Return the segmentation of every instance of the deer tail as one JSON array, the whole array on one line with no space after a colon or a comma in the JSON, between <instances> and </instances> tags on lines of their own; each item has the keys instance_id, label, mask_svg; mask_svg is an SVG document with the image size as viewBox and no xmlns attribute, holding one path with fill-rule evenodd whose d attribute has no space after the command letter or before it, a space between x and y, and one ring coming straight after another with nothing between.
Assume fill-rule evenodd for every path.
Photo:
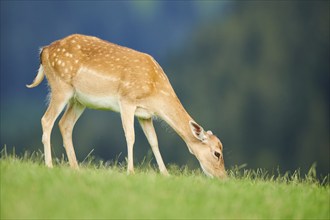
<instances>
[{"instance_id":1,"label":"deer tail","mask_svg":"<svg viewBox=\"0 0 330 220\"><path fill-rule=\"evenodd\" d=\"M40 52L40 65L37 76L35 78L33 82L31 82L33 83L25 86L28 88L33 88L37 86L41 83L44 78L44 69L43 69L41 56L42 56L43 49L41 49Z\"/></svg>"}]
</instances>

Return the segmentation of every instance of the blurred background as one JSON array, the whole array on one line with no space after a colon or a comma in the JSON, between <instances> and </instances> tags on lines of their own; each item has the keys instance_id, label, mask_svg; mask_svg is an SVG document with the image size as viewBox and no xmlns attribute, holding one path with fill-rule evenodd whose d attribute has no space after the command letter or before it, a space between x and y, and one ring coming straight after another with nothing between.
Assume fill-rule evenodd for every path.
<instances>
[{"instance_id":1,"label":"blurred background","mask_svg":"<svg viewBox=\"0 0 330 220\"><path fill-rule=\"evenodd\" d=\"M315 161L318 174L323 176L329 174L329 1L133 1L1 1L1 149L5 146L10 152L14 147L17 153L28 151L42 150L40 120L46 109L46 97L48 92L46 80L37 88L28 89L24 86L33 81L39 65L39 48L73 33L93 35L112 42L151 54L162 66L183 104L192 117L207 130L211 130L223 141L226 167L247 164L247 168L261 168L285 171L299 169L305 174ZM86 110L77 123L74 132L74 144L80 163L90 152L99 159L124 161L127 153L124 135L119 115L113 112ZM185 144L171 128L159 121L155 123L161 150L165 163L186 164L191 168L198 168L197 160L188 152ZM150 148L142 131L136 122L135 164L146 158L153 159ZM56 122L52 133L53 155L60 158L64 152L61 136Z\"/></svg>"}]
</instances>

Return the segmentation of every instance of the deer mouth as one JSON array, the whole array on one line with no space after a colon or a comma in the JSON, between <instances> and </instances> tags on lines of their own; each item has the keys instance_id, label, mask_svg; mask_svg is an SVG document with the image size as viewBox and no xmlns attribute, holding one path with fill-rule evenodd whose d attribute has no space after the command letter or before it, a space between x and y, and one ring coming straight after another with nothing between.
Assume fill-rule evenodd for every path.
<instances>
[{"instance_id":1,"label":"deer mouth","mask_svg":"<svg viewBox=\"0 0 330 220\"><path fill-rule=\"evenodd\" d=\"M200 165L202 169L202 170L206 176L210 177L211 178L215 177L214 176L206 170L204 166L200 163Z\"/></svg>"}]
</instances>

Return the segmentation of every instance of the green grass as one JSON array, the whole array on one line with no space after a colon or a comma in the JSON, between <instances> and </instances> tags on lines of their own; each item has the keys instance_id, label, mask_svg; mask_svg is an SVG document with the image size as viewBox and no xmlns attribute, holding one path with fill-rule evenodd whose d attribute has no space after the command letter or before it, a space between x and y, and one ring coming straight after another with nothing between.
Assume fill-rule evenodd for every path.
<instances>
[{"instance_id":1,"label":"green grass","mask_svg":"<svg viewBox=\"0 0 330 220\"><path fill-rule=\"evenodd\" d=\"M71 170L63 160L58 161L54 169L48 169L43 165L42 156L37 154L27 155L19 158L2 154L1 163L1 219L108 219L112 218L117 219L127 218L134 219L163 219L167 218L204 219L306 219L329 219L329 177L325 178L322 184L315 179L315 166L307 176L301 177L298 172L276 176L270 175L265 171L259 170L253 171L234 168L229 171L230 177L226 180L211 179L206 177L199 171L190 171L186 168L170 167L171 177L160 176L156 169L148 164L139 167L135 175L126 175L125 167L120 163L105 164L101 162L89 161L85 162L79 171Z\"/></svg>"}]
</instances>

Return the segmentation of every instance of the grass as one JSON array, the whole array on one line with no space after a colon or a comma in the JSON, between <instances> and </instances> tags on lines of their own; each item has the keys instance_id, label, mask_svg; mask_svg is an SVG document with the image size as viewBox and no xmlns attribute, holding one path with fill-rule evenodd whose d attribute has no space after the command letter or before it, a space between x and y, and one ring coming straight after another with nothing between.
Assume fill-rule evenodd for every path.
<instances>
[{"instance_id":1,"label":"grass","mask_svg":"<svg viewBox=\"0 0 330 220\"><path fill-rule=\"evenodd\" d=\"M1 219L144 219L165 219L170 218L183 219L329 219L329 201L330 197L329 176L320 182L316 179L315 167L311 168L309 174L303 177L297 172L292 174L272 175L263 170L245 170L241 167L235 167L229 170L230 178L222 181L205 177L199 170L190 171L186 168L171 166L169 170L172 175L168 177L161 176L154 167L146 162L137 168L136 174L127 176L124 164L97 162L90 159L84 162L79 171L71 170L63 159L57 160L56 165L52 170L45 167L40 153L27 154L21 157L2 152L1 161Z\"/></svg>"}]
</instances>

